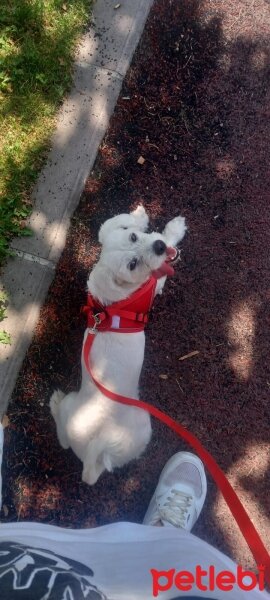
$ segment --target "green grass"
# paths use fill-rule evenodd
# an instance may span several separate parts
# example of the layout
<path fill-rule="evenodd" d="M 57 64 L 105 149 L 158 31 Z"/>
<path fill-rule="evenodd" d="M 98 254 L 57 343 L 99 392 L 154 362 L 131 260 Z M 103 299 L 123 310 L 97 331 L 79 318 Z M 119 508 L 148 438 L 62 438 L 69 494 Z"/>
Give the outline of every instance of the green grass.
<path fill-rule="evenodd" d="M 4 292 L 0 292 L 0 322 L 5 318 L 6 314 L 7 301 L 7 297 L 5 293 Z M 9 334 L 7 334 L 4 330 L 0 330 L 0 343 L 5 344 L 9 344 L 11 343 L 11 339 Z"/>
<path fill-rule="evenodd" d="M 30 194 L 47 152 L 57 109 L 71 84 L 74 48 L 79 36 L 89 19 L 91 0 L 0 0 L 0 228 L 0 264 L 9 253 L 8 245 L 12 236 L 32 234 L 25 226 L 25 220 L 31 210 Z"/>

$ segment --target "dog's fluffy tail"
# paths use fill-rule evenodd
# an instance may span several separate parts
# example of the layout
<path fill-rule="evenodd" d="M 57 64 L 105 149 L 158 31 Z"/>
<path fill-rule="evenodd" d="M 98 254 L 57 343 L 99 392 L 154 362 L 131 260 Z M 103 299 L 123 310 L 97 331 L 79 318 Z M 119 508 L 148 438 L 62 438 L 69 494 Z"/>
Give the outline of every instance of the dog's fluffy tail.
<path fill-rule="evenodd" d="M 55 418 L 58 413 L 60 404 L 65 395 L 61 390 L 55 390 L 52 395 L 49 403 L 51 412 Z"/>

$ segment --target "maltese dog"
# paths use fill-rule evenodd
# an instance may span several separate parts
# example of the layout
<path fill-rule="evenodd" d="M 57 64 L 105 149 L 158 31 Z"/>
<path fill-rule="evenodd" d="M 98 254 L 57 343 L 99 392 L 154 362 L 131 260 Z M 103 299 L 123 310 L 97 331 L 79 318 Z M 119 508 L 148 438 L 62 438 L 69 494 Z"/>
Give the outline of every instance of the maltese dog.
<path fill-rule="evenodd" d="M 90 327 L 86 329 L 84 343 L 90 333 L 94 338 L 90 361 L 94 376 L 107 390 L 129 397 L 139 399 L 138 385 L 144 358 L 145 338 L 143 327 L 148 318 L 144 311 L 151 295 L 161 293 L 167 276 L 173 274 L 173 263 L 177 254 L 176 245 L 183 239 L 186 230 L 185 219 L 179 216 L 170 221 L 166 226 L 162 234 L 146 232 L 149 219 L 143 207 L 139 207 L 129 214 L 121 214 L 106 221 L 101 227 L 99 233 L 99 241 L 102 246 L 100 257 L 90 274 L 87 284 L 89 299 Z M 82 480 L 90 485 L 94 485 L 104 470 L 112 471 L 116 467 L 120 467 L 142 454 L 151 438 L 151 423 L 149 414 L 144 410 L 112 401 L 99 390 L 92 378 L 82 355 L 82 381 L 80 391 L 65 395 L 59 390 L 54 392 L 50 401 L 50 409 L 56 423 L 58 439 L 63 448 L 71 448 L 83 463 Z"/>

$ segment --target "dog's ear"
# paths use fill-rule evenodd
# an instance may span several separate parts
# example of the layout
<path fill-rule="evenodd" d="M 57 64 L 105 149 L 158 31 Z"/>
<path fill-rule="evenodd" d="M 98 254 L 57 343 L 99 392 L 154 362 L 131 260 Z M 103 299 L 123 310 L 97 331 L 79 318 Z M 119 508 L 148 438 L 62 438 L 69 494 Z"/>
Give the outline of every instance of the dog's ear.
<path fill-rule="evenodd" d="M 113 231 L 120 229 L 127 229 L 134 226 L 135 228 L 135 220 L 133 214 L 121 214 L 107 220 L 101 227 L 99 231 L 99 243 L 103 244 L 107 235 Z"/>
<path fill-rule="evenodd" d="M 136 220 L 136 227 L 141 231 L 146 231 L 149 222 L 149 218 L 142 204 L 139 204 L 137 208 L 133 211 L 130 214 L 134 216 Z"/>
<path fill-rule="evenodd" d="M 99 241 L 102 245 L 105 240 L 107 234 L 114 230 L 121 229 L 136 228 L 137 230 L 144 231 L 147 229 L 149 219 L 147 215 L 143 206 L 139 205 L 136 210 L 128 214 L 121 214 L 107 220 L 101 227 L 99 231 Z"/>
<path fill-rule="evenodd" d="M 170 246 L 174 246 L 178 244 L 183 238 L 187 230 L 186 222 L 184 217 L 179 216 L 171 220 L 166 226 L 163 232 L 165 238 L 166 244 Z"/>

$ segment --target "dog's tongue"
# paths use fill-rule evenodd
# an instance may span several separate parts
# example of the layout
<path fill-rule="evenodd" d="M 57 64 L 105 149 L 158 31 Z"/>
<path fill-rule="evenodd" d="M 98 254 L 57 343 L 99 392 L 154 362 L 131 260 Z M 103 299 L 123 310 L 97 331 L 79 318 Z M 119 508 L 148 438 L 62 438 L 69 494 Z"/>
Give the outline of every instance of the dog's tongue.
<path fill-rule="evenodd" d="M 170 276 L 174 275 L 174 270 L 173 268 L 168 262 L 164 261 L 164 262 L 159 268 L 152 272 L 152 275 L 157 279 L 158 279 L 164 276 Z"/>
<path fill-rule="evenodd" d="M 170 261 L 173 261 L 177 254 L 177 250 L 175 248 L 171 247 L 167 247 L 166 251 L 167 257 L 167 258 L 162 264 L 159 268 L 152 272 L 152 275 L 157 279 L 158 279 L 164 276 L 173 276 L 174 274 L 174 269 L 170 263 Z"/>

